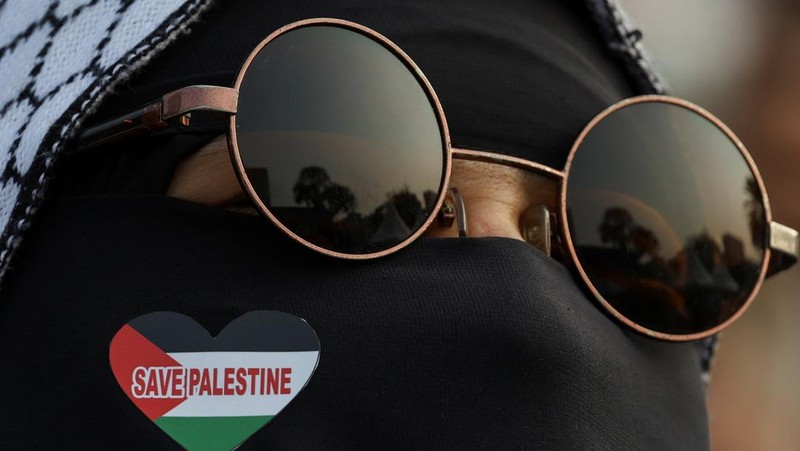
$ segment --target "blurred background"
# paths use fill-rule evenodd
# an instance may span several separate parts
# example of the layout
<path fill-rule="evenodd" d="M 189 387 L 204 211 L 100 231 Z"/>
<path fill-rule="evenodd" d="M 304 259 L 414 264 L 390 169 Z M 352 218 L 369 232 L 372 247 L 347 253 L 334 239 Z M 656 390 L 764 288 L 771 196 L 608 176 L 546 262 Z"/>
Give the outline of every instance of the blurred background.
<path fill-rule="evenodd" d="M 800 230 L 800 64 L 800 0 L 620 0 L 632 22 L 643 31 L 643 42 L 657 70 L 670 87 L 671 93 L 699 104 L 719 117 L 734 130 L 749 150 L 761 171 L 769 194 L 774 220 Z M 766 281 L 760 294 L 747 312 L 723 334 L 711 375 L 709 404 L 712 445 L 714 450 L 800 450 L 800 267 L 795 267 Z"/>

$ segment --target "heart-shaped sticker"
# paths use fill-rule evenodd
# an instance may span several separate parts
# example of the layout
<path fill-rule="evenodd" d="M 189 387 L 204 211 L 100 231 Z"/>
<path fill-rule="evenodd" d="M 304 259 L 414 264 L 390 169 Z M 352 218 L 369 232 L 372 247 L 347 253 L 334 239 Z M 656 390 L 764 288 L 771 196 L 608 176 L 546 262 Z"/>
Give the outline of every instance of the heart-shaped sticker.
<path fill-rule="evenodd" d="M 109 358 L 113 374 L 124 392 L 139 409 L 162 430 L 188 450 L 232 450 L 268 423 L 291 401 L 308 382 L 318 363 L 320 346 L 316 333 L 304 320 L 286 313 L 275 311 L 253 311 L 231 322 L 214 338 L 199 324 L 187 316 L 172 312 L 155 312 L 137 318 L 124 325 L 114 336 L 110 345 Z"/>

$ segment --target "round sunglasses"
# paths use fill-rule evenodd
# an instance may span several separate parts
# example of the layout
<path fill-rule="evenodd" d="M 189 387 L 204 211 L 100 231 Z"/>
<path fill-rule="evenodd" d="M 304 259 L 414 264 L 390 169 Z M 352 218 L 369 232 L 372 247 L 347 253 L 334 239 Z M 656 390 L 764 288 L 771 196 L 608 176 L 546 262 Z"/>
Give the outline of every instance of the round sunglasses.
<path fill-rule="evenodd" d="M 571 266 L 606 311 L 633 329 L 659 339 L 679 341 L 699 339 L 720 331 L 740 316 L 754 298 L 766 276 L 792 265 L 800 254 L 798 232 L 772 221 L 764 184 L 750 155 L 732 132 L 712 114 L 684 100 L 665 96 L 640 96 L 618 102 L 596 116 L 577 137 L 563 170 L 498 153 L 452 147 L 443 109 L 431 85 L 413 61 L 391 41 L 363 25 L 336 19 L 310 19 L 287 25 L 267 36 L 244 61 L 233 87 L 191 86 L 172 92 L 134 112 L 87 129 L 79 138 L 78 151 L 164 128 L 190 126 L 192 112 L 209 111 L 228 115 L 228 142 L 232 163 L 242 188 L 258 210 L 291 238 L 320 253 L 346 259 L 370 259 L 390 254 L 412 243 L 436 220 L 445 227 L 457 222 L 460 236 L 467 236 L 465 207 L 457 189 L 448 187 L 453 158 L 512 166 L 553 180 L 560 185 L 556 213 L 542 206 L 523 235 L 527 241 Z"/>

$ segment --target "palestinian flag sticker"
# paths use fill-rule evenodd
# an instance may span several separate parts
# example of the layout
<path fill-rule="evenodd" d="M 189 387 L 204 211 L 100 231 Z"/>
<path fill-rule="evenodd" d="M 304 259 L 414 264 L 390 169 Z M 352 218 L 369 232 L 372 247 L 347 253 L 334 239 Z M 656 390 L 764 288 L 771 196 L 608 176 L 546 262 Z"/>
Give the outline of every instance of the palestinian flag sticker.
<path fill-rule="evenodd" d="M 156 312 L 139 317 L 124 325 L 111 340 L 109 356 L 112 372 L 124 392 L 145 415 L 187 450 L 232 450 L 268 423 L 296 396 L 309 381 L 318 363 L 320 346 L 316 333 L 304 320 L 286 313 L 275 311 L 254 311 L 241 316 L 229 324 L 214 338 L 200 325 L 189 317 L 173 312 Z"/>

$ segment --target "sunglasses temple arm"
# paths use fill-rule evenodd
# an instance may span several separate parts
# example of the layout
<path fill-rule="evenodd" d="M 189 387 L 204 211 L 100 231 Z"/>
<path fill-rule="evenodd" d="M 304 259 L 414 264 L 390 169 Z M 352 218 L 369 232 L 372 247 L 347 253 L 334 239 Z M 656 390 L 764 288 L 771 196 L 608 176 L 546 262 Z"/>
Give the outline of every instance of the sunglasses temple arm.
<path fill-rule="evenodd" d="M 231 88 L 213 86 L 198 85 L 186 87 L 169 93 L 160 99 L 137 110 L 101 123 L 87 129 L 78 136 L 78 144 L 71 153 L 75 153 L 128 138 L 146 134 L 171 126 L 184 127 L 188 126 L 190 122 L 190 112 L 195 111 L 209 111 L 232 114 L 237 112 L 238 91 Z"/>
<path fill-rule="evenodd" d="M 77 148 L 67 153 L 75 153 L 87 150 L 107 144 L 145 134 L 157 130 L 168 127 L 170 123 L 166 122 L 162 115 L 162 101 L 159 100 L 133 112 L 120 116 L 86 129 L 79 135 Z M 188 126 L 188 116 L 181 116 L 172 121 L 173 125 Z"/>
<path fill-rule="evenodd" d="M 769 225 L 769 246 L 772 251 L 769 262 L 767 275 L 768 277 L 776 273 L 787 269 L 794 265 L 800 256 L 800 234 L 795 230 L 791 228 L 773 221 Z"/>

